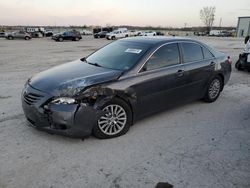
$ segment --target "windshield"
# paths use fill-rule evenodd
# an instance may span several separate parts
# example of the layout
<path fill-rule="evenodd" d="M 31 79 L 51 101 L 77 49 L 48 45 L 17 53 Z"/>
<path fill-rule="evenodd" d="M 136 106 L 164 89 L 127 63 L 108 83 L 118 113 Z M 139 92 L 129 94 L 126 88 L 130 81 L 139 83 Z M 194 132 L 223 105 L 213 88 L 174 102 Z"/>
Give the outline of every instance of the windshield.
<path fill-rule="evenodd" d="M 102 48 L 91 55 L 86 59 L 89 63 L 93 64 L 97 64 L 102 67 L 119 70 L 128 70 L 134 66 L 145 53 L 148 50 L 149 46 L 148 44 L 144 44 L 133 42 L 120 41 L 116 41 Z"/>

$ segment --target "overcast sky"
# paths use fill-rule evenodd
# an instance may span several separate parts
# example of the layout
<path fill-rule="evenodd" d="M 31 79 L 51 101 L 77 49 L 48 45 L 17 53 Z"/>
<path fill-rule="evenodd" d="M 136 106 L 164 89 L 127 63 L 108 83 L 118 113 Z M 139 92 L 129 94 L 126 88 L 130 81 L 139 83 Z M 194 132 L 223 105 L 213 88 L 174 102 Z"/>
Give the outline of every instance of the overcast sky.
<path fill-rule="evenodd" d="M 150 25 L 155 26 L 161 26 L 184 27 L 185 22 L 189 26 L 198 26 L 203 25 L 199 17 L 199 12 L 202 7 L 207 6 L 216 6 L 215 21 L 215 25 L 219 25 L 220 17 L 222 20 L 222 26 L 237 26 L 237 18 L 240 16 L 250 16 L 250 0 L 0 0 L 0 25 L 73 25 L 99 25 L 104 26 L 108 24 L 113 25 L 131 25 L 146 26 Z"/>

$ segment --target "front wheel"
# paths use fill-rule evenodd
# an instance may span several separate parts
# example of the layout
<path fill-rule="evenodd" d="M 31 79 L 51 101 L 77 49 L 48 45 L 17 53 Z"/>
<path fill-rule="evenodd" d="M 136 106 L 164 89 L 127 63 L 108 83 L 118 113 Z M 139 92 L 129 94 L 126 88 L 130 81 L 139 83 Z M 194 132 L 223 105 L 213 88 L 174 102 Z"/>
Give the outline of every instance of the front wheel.
<path fill-rule="evenodd" d="M 30 40 L 30 37 L 27 37 L 26 35 L 25 40 Z"/>
<path fill-rule="evenodd" d="M 222 79 L 218 76 L 215 77 L 209 82 L 207 90 L 205 95 L 204 100 L 205 101 L 210 103 L 216 101 L 219 96 L 223 86 Z"/>
<path fill-rule="evenodd" d="M 63 40 L 63 38 L 61 37 L 57 40 L 60 42 L 64 41 Z"/>
<path fill-rule="evenodd" d="M 122 100 L 115 98 L 110 101 L 103 106 L 102 109 L 105 113 L 104 115 L 99 118 L 96 124 L 93 129 L 93 132 L 96 137 L 101 139 L 112 138 L 120 136 L 126 133 L 129 129 L 132 123 L 132 113 L 130 108 L 127 103 Z"/>

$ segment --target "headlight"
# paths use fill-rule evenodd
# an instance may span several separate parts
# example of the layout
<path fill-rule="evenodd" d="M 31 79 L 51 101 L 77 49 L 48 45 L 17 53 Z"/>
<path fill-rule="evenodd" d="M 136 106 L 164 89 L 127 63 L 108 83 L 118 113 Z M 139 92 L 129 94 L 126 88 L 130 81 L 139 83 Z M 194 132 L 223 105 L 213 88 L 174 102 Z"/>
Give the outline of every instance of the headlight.
<path fill-rule="evenodd" d="M 57 104 L 72 104 L 76 103 L 76 100 L 74 98 L 64 97 L 59 97 L 55 99 L 50 103 Z"/>

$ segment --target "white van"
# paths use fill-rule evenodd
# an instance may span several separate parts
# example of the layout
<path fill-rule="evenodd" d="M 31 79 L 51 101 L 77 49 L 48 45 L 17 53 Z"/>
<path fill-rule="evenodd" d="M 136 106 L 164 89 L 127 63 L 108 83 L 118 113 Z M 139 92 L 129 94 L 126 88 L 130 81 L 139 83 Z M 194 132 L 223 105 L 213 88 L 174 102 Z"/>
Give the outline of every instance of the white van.
<path fill-rule="evenodd" d="M 221 30 L 212 30 L 209 32 L 209 36 L 220 36 L 221 34 Z"/>

